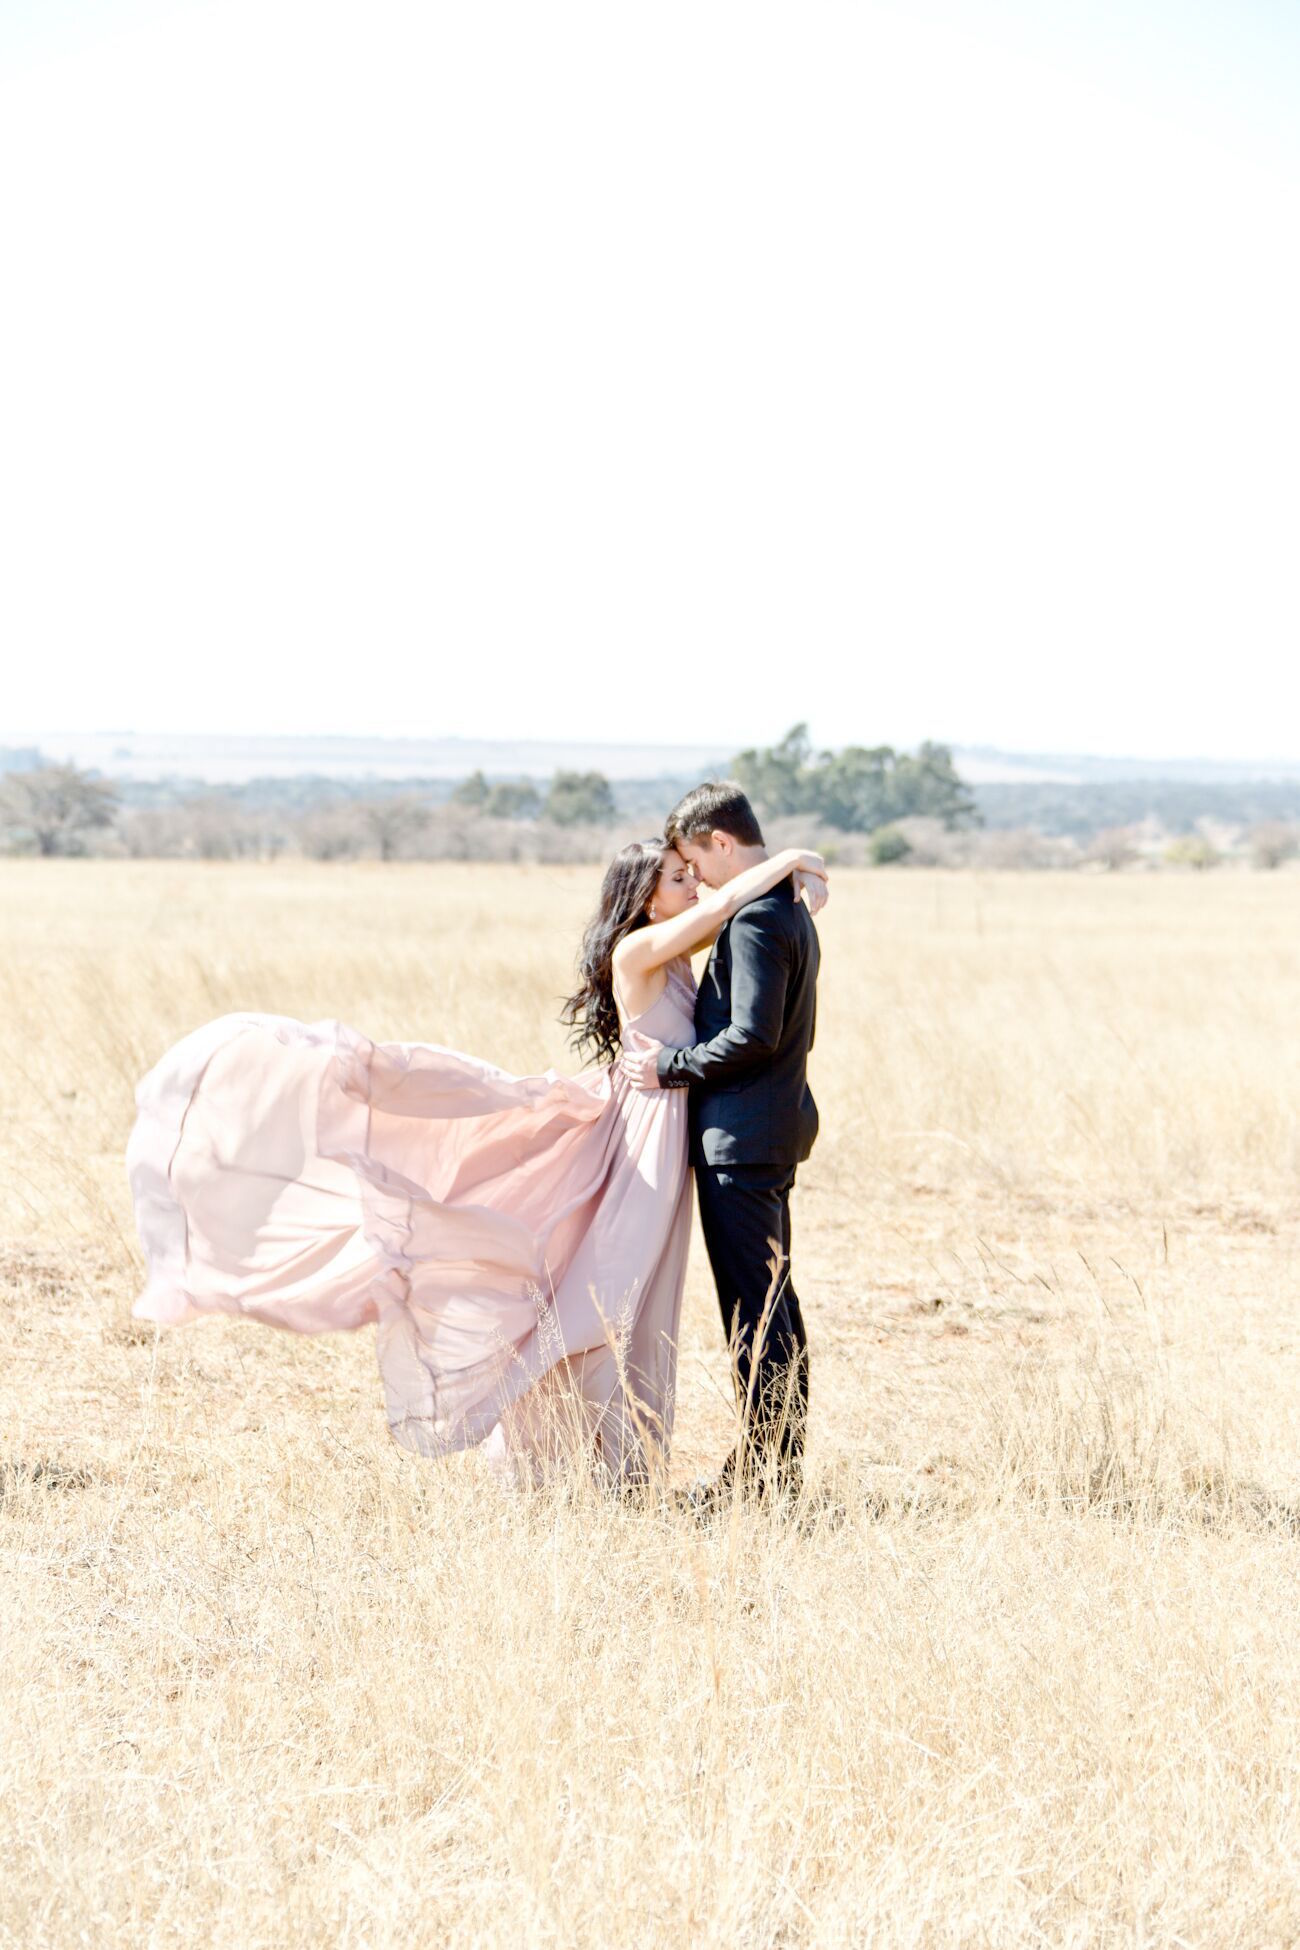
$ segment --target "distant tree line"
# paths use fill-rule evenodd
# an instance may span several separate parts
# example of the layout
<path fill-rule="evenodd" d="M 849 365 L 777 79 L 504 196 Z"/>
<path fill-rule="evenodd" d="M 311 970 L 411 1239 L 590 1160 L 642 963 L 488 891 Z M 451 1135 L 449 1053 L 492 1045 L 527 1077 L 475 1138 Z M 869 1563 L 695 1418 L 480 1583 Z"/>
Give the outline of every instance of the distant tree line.
<path fill-rule="evenodd" d="M 562 826 L 613 824 L 618 811 L 610 781 L 600 772 L 557 771 L 544 795 L 531 780 L 490 783 L 480 769 L 469 776 L 452 793 L 452 803 L 494 819 L 546 819 Z"/>
<path fill-rule="evenodd" d="M 814 752 L 805 724 L 798 724 L 774 747 L 742 751 L 734 761 L 733 771 L 761 815 L 780 816 L 807 813 L 846 833 L 870 833 L 908 817 L 937 818 L 946 830 L 980 822 L 978 809 L 969 789 L 956 772 L 950 747 L 927 740 L 913 756 L 886 745 Z"/>
<path fill-rule="evenodd" d="M 288 791 L 240 788 L 159 789 L 159 782 L 119 784 L 71 765 L 27 764 L 25 751 L 15 769 L 0 771 L 0 846 L 50 857 L 102 852 L 207 858 L 274 857 L 288 850 L 323 860 L 356 857 L 547 858 L 591 857 L 601 852 L 620 814 L 610 782 L 599 772 L 558 771 L 544 788 L 527 780 L 488 782 L 480 772 L 454 789 L 412 789 L 410 782 L 317 780 L 315 792 L 303 792 L 297 781 L 254 782 Z M 568 836 L 552 843 L 547 833 Z"/>
<path fill-rule="evenodd" d="M 994 828 L 1031 828 L 1050 836 L 1068 836 L 1085 843 L 1103 830 L 1129 827 L 1152 818 L 1173 833 L 1190 833 L 1204 817 L 1250 827 L 1267 822 L 1300 820 L 1300 776 L 1270 780 L 1197 781 L 1177 780 L 989 782 L 972 789 L 985 825 Z"/>
<path fill-rule="evenodd" d="M 692 780 L 667 779 L 612 783 L 600 772 L 559 771 L 549 782 L 490 779 L 479 771 L 462 781 L 302 777 L 253 780 L 222 787 L 177 780 L 113 781 L 25 750 L 0 748 L 0 849 L 49 857 L 90 854 L 207 859 L 273 859 L 287 853 L 323 861 L 361 858 L 568 861 L 600 860 L 627 836 L 652 830 Z M 773 844 L 812 843 L 842 865 L 1124 869 L 1169 865 L 1201 872 L 1228 862 L 1274 870 L 1300 857 L 1300 781 L 1023 783 L 969 788 L 956 773 L 949 747 L 928 742 L 911 755 L 883 745 L 816 753 L 801 725 L 774 746 L 738 753 L 731 769 L 754 798 Z"/>

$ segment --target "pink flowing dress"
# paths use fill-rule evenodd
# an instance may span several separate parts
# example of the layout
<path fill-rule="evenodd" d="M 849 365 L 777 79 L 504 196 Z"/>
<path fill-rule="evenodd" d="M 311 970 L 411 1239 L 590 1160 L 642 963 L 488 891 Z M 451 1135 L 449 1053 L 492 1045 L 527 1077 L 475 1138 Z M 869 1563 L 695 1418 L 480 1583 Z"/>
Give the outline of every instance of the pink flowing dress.
<path fill-rule="evenodd" d="M 149 1279 L 132 1312 L 160 1324 L 233 1313 L 309 1335 L 373 1323 L 389 1425 L 399 1444 L 433 1457 L 481 1443 L 505 1469 L 534 1468 L 574 1415 L 605 1469 L 620 1479 L 643 1475 L 652 1449 L 666 1456 L 672 1424 L 677 1338 L 692 1209 L 684 1091 L 637 1092 L 616 1064 L 575 1075 L 512 1076 L 486 1062 L 427 1043 L 376 1044 L 337 1020 L 308 1024 L 269 1014 L 227 1014 L 173 1046 L 139 1084 L 126 1162 Z M 681 1046 L 693 1041 L 694 980 L 685 960 L 670 965 L 666 990 L 649 1011 L 624 1023 L 625 1047 L 648 1038 Z"/>

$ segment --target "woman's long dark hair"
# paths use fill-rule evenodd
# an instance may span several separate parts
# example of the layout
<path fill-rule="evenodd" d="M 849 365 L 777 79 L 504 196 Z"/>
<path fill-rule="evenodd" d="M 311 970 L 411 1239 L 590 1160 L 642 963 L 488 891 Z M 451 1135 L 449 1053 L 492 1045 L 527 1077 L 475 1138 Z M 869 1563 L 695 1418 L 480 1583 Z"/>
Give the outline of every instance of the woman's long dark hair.
<path fill-rule="evenodd" d="M 604 876 L 597 911 L 585 931 L 578 963 L 579 987 L 564 1003 L 560 1020 L 571 1027 L 571 1043 L 580 1050 L 590 1049 L 599 1063 L 613 1063 L 621 1051 L 621 1032 L 613 990 L 613 957 L 616 946 L 632 931 L 646 924 L 646 910 L 654 894 L 668 847 L 662 837 L 627 844 L 611 863 Z"/>

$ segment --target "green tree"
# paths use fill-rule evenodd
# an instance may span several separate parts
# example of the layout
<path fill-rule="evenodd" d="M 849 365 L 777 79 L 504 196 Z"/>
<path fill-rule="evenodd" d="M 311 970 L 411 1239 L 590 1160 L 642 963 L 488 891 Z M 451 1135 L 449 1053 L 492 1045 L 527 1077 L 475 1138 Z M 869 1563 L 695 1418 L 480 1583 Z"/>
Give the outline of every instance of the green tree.
<path fill-rule="evenodd" d="M 1190 867 L 1193 871 L 1204 872 L 1216 866 L 1221 857 L 1218 851 L 1209 839 L 1199 834 L 1188 834 L 1174 840 L 1166 847 L 1165 858 L 1169 864 Z"/>
<path fill-rule="evenodd" d="M 480 770 L 476 770 L 458 785 L 451 795 L 451 803 L 461 807 L 473 810 L 482 810 L 489 796 L 490 789 L 484 773 Z"/>
<path fill-rule="evenodd" d="M 807 810 L 809 770 L 813 754 L 805 723 L 793 727 L 775 747 L 764 749 L 749 749 L 740 753 L 733 762 L 732 773 L 760 815 L 776 817 Z"/>
<path fill-rule="evenodd" d="M 977 809 L 968 789 L 956 771 L 950 747 L 928 740 L 921 744 L 915 756 L 900 754 L 894 762 L 894 786 L 897 797 L 908 813 L 939 818 L 949 831 L 965 821 L 978 821 Z"/>
<path fill-rule="evenodd" d="M 615 819 L 617 809 L 609 781 L 599 772 L 558 771 L 553 778 L 543 809 L 543 817 L 558 825 L 592 824 L 608 825 Z"/>
<path fill-rule="evenodd" d="M 542 807 L 541 796 L 532 781 L 502 781 L 491 787 L 483 804 L 483 810 L 488 817 L 500 819 L 535 819 Z"/>
<path fill-rule="evenodd" d="M 836 753 L 824 753 L 815 770 L 810 797 L 811 808 L 832 824 L 846 831 L 869 832 L 913 810 L 900 799 L 894 788 L 894 750 L 888 746 L 869 748 L 850 746 Z"/>
<path fill-rule="evenodd" d="M 112 825 L 120 803 L 116 787 L 70 765 L 55 765 L 8 774 L 0 785 L 0 822 L 14 832 L 31 835 L 40 854 L 47 857 L 83 853 L 86 833 Z"/>
<path fill-rule="evenodd" d="M 956 771 L 949 746 L 926 740 L 914 755 L 899 754 L 889 744 L 873 747 L 850 746 L 813 755 L 805 724 L 794 726 L 774 748 L 744 750 L 733 762 L 733 773 L 762 815 L 777 816 L 807 811 L 846 831 L 867 832 L 912 814 L 937 818 L 949 829 L 980 817 L 970 792 Z"/>

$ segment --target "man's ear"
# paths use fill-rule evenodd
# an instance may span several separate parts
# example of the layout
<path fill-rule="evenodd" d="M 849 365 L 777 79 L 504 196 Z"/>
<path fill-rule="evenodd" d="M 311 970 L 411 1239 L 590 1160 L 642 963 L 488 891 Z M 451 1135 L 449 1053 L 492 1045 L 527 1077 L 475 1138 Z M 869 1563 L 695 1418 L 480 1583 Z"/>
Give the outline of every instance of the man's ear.
<path fill-rule="evenodd" d="M 710 843 L 725 854 L 730 855 L 734 850 L 734 841 L 731 835 L 719 830 L 713 830 L 710 835 Z"/>

